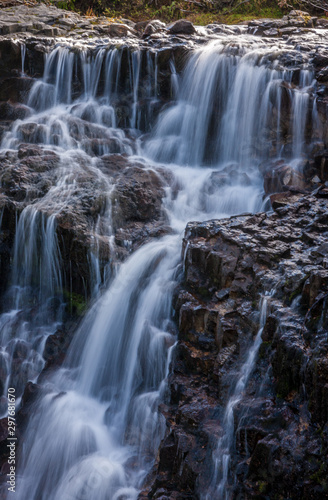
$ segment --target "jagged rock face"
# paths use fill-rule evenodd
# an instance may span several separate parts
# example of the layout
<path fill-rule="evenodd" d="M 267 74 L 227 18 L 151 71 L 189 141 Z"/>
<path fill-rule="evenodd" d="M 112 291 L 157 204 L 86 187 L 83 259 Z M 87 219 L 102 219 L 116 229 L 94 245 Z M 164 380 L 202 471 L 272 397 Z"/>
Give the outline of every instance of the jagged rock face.
<path fill-rule="evenodd" d="M 113 208 L 113 228 L 116 246 L 116 250 L 111 249 L 105 236 L 97 235 L 97 245 L 102 266 L 112 259 L 122 260 L 150 237 L 165 234 L 165 217 L 161 207 L 161 201 L 164 195 L 163 187 L 167 182 L 160 174 L 140 163 L 131 164 L 127 157 L 119 155 L 102 156 L 98 161 L 98 167 L 106 174 L 103 179 L 98 177 L 96 171 L 89 167 L 82 156 L 75 158 L 82 169 L 75 172 L 74 180 L 76 195 L 71 195 L 61 207 L 56 206 L 56 194 L 50 195 L 51 188 L 56 193 L 56 182 L 60 171 L 64 168 L 63 161 L 54 151 L 32 144 L 22 143 L 17 151 L 4 154 L 0 160 L 0 176 L 1 182 L 0 215 L 3 211 L 2 220 L 1 245 L 2 285 L 4 289 L 10 272 L 10 257 L 15 231 L 16 220 L 24 208 L 32 202 L 39 204 L 42 211 L 50 214 L 56 212 L 57 233 L 65 278 L 64 282 L 71 282 L 72 292 L 80 294 L 85 294 L 85 284 L 91 282 L 88 254 L 95 242 L 94 226 L 106 210 L 106 205 L 111 201 Z"/>
<path fill-rule="evenodd" d="M 327 255 L 327 198 L 324 189 L 315 196 L 276 194 L 275 200 L 282 199 L 274 214 L 238 217 L 227 220 L 188 224 L 185 239 L 185 279 L 175 302 L 179 327 L 179 342 L 169 381 L 170 397 L 162 410 L 167 420 L 167 434 L 160 448 L 157 468 L 149 479 L 151 486 L 140 498 L 149 495 L 153 498 L 197 498 L 208 489 L 213 464 L 211 455 L 222 425 L 222 419 L 230 388 L 258 326 L 258 303 L 261 294 L 274 290 L 263 332 L 259 356 L 245 394 L 235 409 L 235 447 L 230 472 L 238 479 L 233 489 L 233 497 L 251 498 L 274 497 L 281 494 L 289 498 L 313 498 L 313 493 L 324 499 L 328 443 L 327 368 L 326 315 L 328 292 Z"/>

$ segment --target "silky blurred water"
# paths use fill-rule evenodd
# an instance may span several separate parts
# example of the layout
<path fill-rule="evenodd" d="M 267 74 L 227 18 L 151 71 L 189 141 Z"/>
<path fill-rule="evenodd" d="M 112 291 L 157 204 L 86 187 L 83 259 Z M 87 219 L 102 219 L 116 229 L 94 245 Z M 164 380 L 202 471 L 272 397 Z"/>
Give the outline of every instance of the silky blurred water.
<path fill-rule="evenodd" d="M 6 372 L 5 388 L 16 385 L 17 371 L 13 372 L 11 343 L 25 342 L 26 358 L 20 371 L 20 396 L 27 380 L 36 380 L 45 363 L 42 356 L 45 339 L 62 324 L 64 308 L 62 262 L 56 229 L 56 217 L 78 194 L 77 177 L 88 171 L 103 190 L 105 207 L 102 222 L 94 227 L 95 235 L 105 224 L 108 245 L 113 245 L 111 209 L 112 182 L 98 168 L 95 159 L 104 154 L 121 153 L 162 175 L 163 169 L 171 180 L 166 184 L 163 205 L 172 234 L 148 242 L 130 256 L 111 277 L 103 278 L 100 274 L 96 245 L 90 251 L 93 298 L 88 312 L 76 332 L 65 362 L 46 382 L 46 393 L 31 416 L 22 444 L 17 483 L 16 500 L 135 500 L 152 465 L 165 430 L 165 419 L 157 409 L 167 390 L 166 379 L 176 339 L 176 327 L 172 319 L 172 296 L 182 272 L 181 241 L 186 223 L 257 211 L 263 209 L 263 182 L 258 166 L 270 157 L 281 157 L 285 139 L 281 136 L 282 82 L 289 84 L 287 92 L 293 109 L 291 159 L 301 159 L 306 146 L 305 133 L 308 114 L 316 117 L 316 108 L 309 91 L 314 75 L 306 68 L 300 70 L 300 86 L 290 85 L 293 72 L 266 60 L 271 48 L 254 42 L 243 47 L 234 37 L 230 45 L 219 40 L 195 50 L 191 55 L 182 76 L 177 74 L 173 58 L 170 62 L 172 94 L 175 98 L 154 123 L 153 105 L 157 98 L 158 58 L 137 50 L 130 53 L 127 87 L 130 97 L 129 132 L 117 126 L 115 101 L 121 89 L 122 53 L 118 48 L 79 51 L 60 45 L 47 55 L 44 75 L 31 89 L 28 102 L 32 114 L 29 118 L 15 122 L 2 141 L 2 152 L 16 149 L 24 141 L 52 150 L 59 156 L 55 184 L 44 197 L 27 205 L 17 221 L 9 295 L 10 308 L 0 316 L 0 331 L 2 338 L 1 361 Z M 219 444 L 216 459 L 220 464 L 229 452 L 233 400 L 227 410 L 226 435 Z M 141 112 L 139 89 L 142 67 L 146 67 L 149 84 L 146 97 L 147 105 Z M 223 498 L 228 464 L 220 481 L 217 473 L 212 483 L 213 498 Z M 250 351 L 245 373 L 240 376 L 246 382 L 258 349 L 258 337 Z M 77 64 L 82 68 L 79 95 L 74 94 Z M 139 129 L 145 121 L 153 127 L 149 135 L 143 138 Z M 48 307 L 55 297 L 58 305 L 51 316 Z M 37 310 L 32 319 L 28 317 L 32 301 Z"/>

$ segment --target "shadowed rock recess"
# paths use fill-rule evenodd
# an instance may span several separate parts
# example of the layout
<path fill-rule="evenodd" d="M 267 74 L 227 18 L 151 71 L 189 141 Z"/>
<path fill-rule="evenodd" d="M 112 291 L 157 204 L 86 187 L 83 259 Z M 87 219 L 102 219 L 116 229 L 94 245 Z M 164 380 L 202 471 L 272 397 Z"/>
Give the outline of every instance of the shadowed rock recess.
<path fill-rule="evenodd" d="M 139 23 L 87 17 L 42 4 L 0 8 L 0 498 L 20 500 L 161 500 L 328 499 L 328 22 L 295 10 L 282 19 L 250 21 L 234 27 L 215 23 L 200 28 L 183 19 L 169 25 L 156 20 Z M 8 388 L 16 395 L 16 492 L 8 492 Z"/>

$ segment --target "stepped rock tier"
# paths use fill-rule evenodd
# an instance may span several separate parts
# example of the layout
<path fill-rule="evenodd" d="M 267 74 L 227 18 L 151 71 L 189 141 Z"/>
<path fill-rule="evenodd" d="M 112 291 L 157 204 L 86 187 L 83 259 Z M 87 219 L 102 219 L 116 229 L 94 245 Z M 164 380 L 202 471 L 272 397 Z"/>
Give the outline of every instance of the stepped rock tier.
<path fill-rule="evenodd" d="M 200 28 L 183 19 L 169 25 L 156 20 L 139 23 L 87 17 L 42 4 L 30 7 L 24 5 L 0 8 L 0 498 L 22 500 L 77 500 L 196 499 L 203 500 L 328 498 L 328 359 L 327 355 L 328 241 L 328 22 L 297 10 L 278 20 L 251 21 L 233 27 L 216 23 Z M 15 493 L 9 490 L 8 405 L 13 390 L 16 398 L 16 435 Z"/>

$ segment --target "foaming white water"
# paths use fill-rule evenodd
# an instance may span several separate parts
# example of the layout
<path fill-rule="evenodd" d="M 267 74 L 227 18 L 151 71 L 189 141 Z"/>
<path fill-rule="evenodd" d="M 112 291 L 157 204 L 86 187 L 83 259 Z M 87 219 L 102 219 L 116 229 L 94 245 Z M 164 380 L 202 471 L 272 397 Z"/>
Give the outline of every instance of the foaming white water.
<path fill-rule="evenodd" d="M 171 320 L 172 295 L 181 266 L 181 233 L 187 221 L 195 217 L 203 219 L 207 216 L 224 216 L 225 206 L 234 206 L 249 211 L 258 209 L 261 203 L 260 188 L 251 198 L 248 191 L 242 203 L 240 199 L 242 188 L 233 193 L 231 189 L 221 195 L 216 190 L 216 206 L 212 203 L 210 212 L 204 211 L 204 191 L 214 170 L 171 166 L 179 190 L 176 197 L 169 187 L 165 203 L 173 227 L 178 233 L 149 243 L 133 254 L 120 268 L 109 289 L 93 306 L 75 337 L 66 362 L 66 367 L 53 381 L 52 396 L 47 396 L 41 404 L 41 414 L 31 420 L 30 427 L 27 431 L 26 453 L 22 464 L 23 476 L 19 477 L 16 498 L 23 500 L 28 493 L 30 499 L 78 498 L 78 491 L 88 490 L 88 500 L 106 500 L 110 491 L 110 498 L 119 498 L 123 487 L 127 500 L 136 498 L 142 482 L 154 459 L 165 429 L 165 422 L 158 410 L 158 404 L 163 399 L 169 366 L 170 353 L 175 342 L 175 328 Z M 94 466 L 99 461 L 101 465 L 94 488 L 89 488 Z M 91 444 L 82 454 L 78 443 L 83 443 L 86 436 Z M 44 437 L 36 442 L 32 429 L 41 426 L 38 432 Z M 50 473 L 55 455 L 57 457 L 55 472 Z M 44 450 L 42 440 L 47 440 L 50 452 Z M 105 427 L 107 439 L 100 438 Z M 61 390 L 68 393 L 60 396 Z M 54 448 L 50 443 L 55 439 Z"/>
<path fill-rule="evenodd" d="M 121 61 L 125 51 L 114 48 L 98 48 L 92 51 L 59 45 L 46 56 L 44 75 L 31 89 L 28 100 L 32 112 L 26 120 L 17 120 L 2 139 L 1 150 L 5 156 L 7 150 L 16 150 L 22 142 L 41 145 L 44 153 L 53 152 L 50 180 L 52 184 L 46 195 L 29 204 L 29 197 L 33 198 L 33 192 L 26 194 L 26 207 L 18 217 L 12 261 L 12 271 L 4 311 L 0 318 L 0 332 L 2 349 L 0 355 L 3 377 L 1 392 L 4 396 L 9 385 L 16 387 L 16 396 L 20 397 L 27 381 L 36 379 L 45 364 L 42 355 L 46 338 L 60 328 L 67 299 L 63 297 L 63 288 L 70 292 L 70 283 L 64 282 L 57 233 L 57 220 L 71 210 L 78 214 L 80 188 L 89 183 L 103 197 L 101 215 L 90 231 L 92 235 L 89 256 L 91 283 L 86 285 L 96 294 L 103 283 L 107 282 L 111 273 L 111 262 L 102 273 L 99 264 L 99 237 L 107 238 L 110 251 L 114 256 L 113 239 L 111 224 L 111 194 L 113 187 L 111 179 L 96 167 L 96 157 L 106 154 L 117 153 L 131 154 L 136 150 L 133 142 L 122 129 L 117 128 L 115 111 L 113 105 L 119 93 L 133 94 L 133 121 L 141 120 L 143 113 L 137 108 L 139 75 L 141 65 L 145 57 L 150 79 L 154 79 L 156 69 L 152 63 L 154 56 L 149 53 L 127 52 L 134 65 L 126 75 L 121 75 Z M 143 97 L 148 103 L 146 110 L 150 120 L 152 101 L 155 97 L 152 85 L 148 85 L 146 93 Z M 25 63 L 26 48 L 24 43 L 21 47 L 23 72 Z M 6 399 L 0 401 L 0 415 L 6 411 Z"/>
<path fill-rule="evenodd" d="M 21 213 L 17 222 L 12 260 L 12 270 L 8 289 L 5 298 L 6 310 L 0 317 L 1 350 L 0 355 L 5 380 L 2 393 L 6 395 L 7 387 L 16 387 L 16 397 L 20 397 L 28 380 L 35 380 L 44 366 L 43 353 L 46 338 L 55 333 L 62 323 L 64 309 L 69 306 L 63 294 L 63 287 L 70 291 L 70 283 L 64 283 L 61 256 L 57 233 L 57 218 L 66 216 L 67 211 L 78 210 L 80 193 L 79 186 L 92 182 L 93 190 L 101 192 L 103 200 L 102 225 L 109 228 L 104 234 L 96 224 L 94 228 L 94 248 L 90 248 L 90 266 L 94 269 L 93 282 L 89 286 L 96 291 L 104 278 L 100 275 L 97 248 L 97 236 L 101 234 L 108 239 L 108 245 L 111 245 L 111 207 L 110 196 L 112 185 L 109 178 L 103 174 L 95 165 L 95 161 L 84 153 L 73 150 L 66 151 L 56 148 L 57 162 L 53 168 L 53 184 L 45 195 L 32 204 L 28 204 Z M 6 405 L 4 400 L 2 412 L 6 412 Z"/>
<path fill-rule="evenodd" d="M 158 161 L 192 165 L 225 163 L 234 161 L 248 168 L 261 159 L 280 155 L 283 144 L 283 140 L 280 130 L 284 126 L 281 114 L 283 91 L 287 87 L 288 96 L 292 110 L 290 127 L 293 132 L 293 144 L 292 157 L 300 157 L 305 150 L 305 128 L 310 110 L 315 106 L 315 101 L 310 99 L 310 87 L 313 77 L 312 73 L 306 69 L 301 69 L 299 85 L 291 85 L 293 70 L 284 69 L 277 61 L 272 59 L 273 48 L 264 46 L 238 47 L 235 42 L 226 44 L 221 41 L 215 41 L 197 50 L 191 56 L 184 74 L 177 103 L 163 113 L 156 127 L 152 138 L 147 144 L 145 150 L 148 155 Z"/>
<path fill-rule="evenodd" d="M 165 423 L 158 409 L 159 402 L 163 400 L 172 349 L 176 340 L 172 314 L 172 296 L 181 268 L 181 235 L 189 220 L 203 220 L 259 210 L 262 205 L 262 180 L 257 168 L 259 162 L 280 154 L 284 146 L 281 133 L 283 80 L 287 82 L 288 94 L 301 120 L 312 99 L 294 99 L 295 94 L 305 91 L 308 80 L 295 87 L 291 85 L 292 73 L 267 61 L 269 50 L 262 46 L 247 48 L 215 42 L 196 51 L 191 57 L 180 85 L 171 61 L 172 94 L 177 96 L 177 103 L 162 114 L 154 131 L 139 153 L 153 159 L 152 168 L 158 169 L 156 162 L 165 162 L 164 170 L 170 180 L 163 203 L 173 234 L 145 244 L 122 265 L 107 291 L 96 300 L 76 333 L 63 369 L 53 376 L 46 388 L 49 392 L 39 403 L 26 431 L 17 483 L 16 500 L 79 500 L 135 499 L 152 464 L 165 429 Z M 135 153 L 136 148 L 130 135 L 118 127 L 115 99 L 121 94 L 129 94 L 130 110 L 121 125 L 139 129 L 143 120 L 151 121 L 151 105 L 157 94 L 157 58 L 136 51 L 128 56 L 128 71 L 123 66 L 123 52 L 118 49 L 74 52 L 68 47 L 57 47 L 47 58 L 44 77 L 31 91 L 29 104 L 34 110 L 33 117 L 16 123 L 4 139 L 3 148 L 16 148 L 21 141 L 45 144 L 60 155 L 62 168 L 55 185 L 35 207 L 40 212 L 58 216 L 65 205 L 74 201 L 79 179 L 89 168 L 108 194 L 106 212 L 109 244 L 112 244 L 110 195 L 111 185 L 96 167 L 92 158 L 107 153 Z M 47 293 L 51 296 L 60 282 L 60 257 L 55 235 L 55 226 L 45 222 L 40 226 L 47 237 L 37 234 L 48 248 L 44 263 L 55 284 Z M 33 217 L 21 217 L 25 239 L 29 242 L 24 255 L 34 255 L 36 246 L 31 233 Z M 251 350 L 241 378 L 240 398 L 249 377 L 258 347 L 257 342 Z M 303 153 L 305 126 L 295 130 L 298 155 Z M 100 289 L 99 267 L 91 252 L 95 294 Z M 140 88 L 142 61 L 145 56 L 150 85 Z M 74 70 L 80 70 L 81 88 L 75 89 Z M 149 104 L 143 112 L 139 103 L 142 96 Z M 26 283 L 36 276 L 34 272 L 26 271 Z M 230 419 L 226 433 L 231 437 Z M 42 278 L 38 293 L 43 290 Z M 226 454 L 230 453 L 229 440 Z"/>

